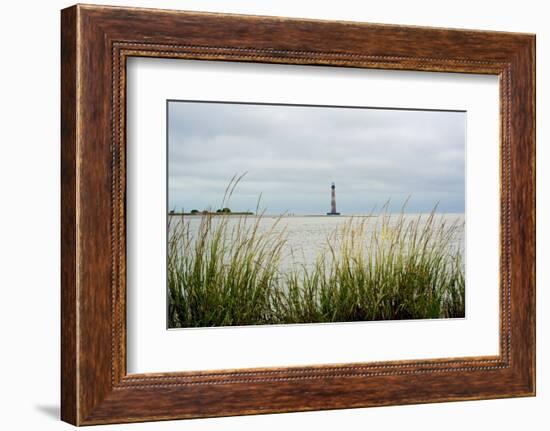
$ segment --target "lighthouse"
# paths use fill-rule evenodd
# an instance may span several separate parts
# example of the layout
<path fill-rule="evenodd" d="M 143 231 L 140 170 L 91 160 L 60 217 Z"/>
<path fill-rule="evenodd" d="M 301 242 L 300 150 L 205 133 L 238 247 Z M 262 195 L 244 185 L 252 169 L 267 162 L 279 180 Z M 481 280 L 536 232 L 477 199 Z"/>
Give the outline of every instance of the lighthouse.
<path fill-rule="evenodd" d="M 335 189 L 335 185 L 334 181 L 331 185 L 331 211 L 326 214 L 329 215 L 340 215 L 336 208 L 336 198 Z"/>

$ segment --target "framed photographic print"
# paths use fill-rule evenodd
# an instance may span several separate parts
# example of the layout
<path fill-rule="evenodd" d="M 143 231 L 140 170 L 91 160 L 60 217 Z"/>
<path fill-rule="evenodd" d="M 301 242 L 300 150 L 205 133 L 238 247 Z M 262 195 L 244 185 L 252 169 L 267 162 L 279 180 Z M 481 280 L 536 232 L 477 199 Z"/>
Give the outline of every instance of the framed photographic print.
<path fill-rule="evenodd" d="M 62 11 L 62 420 L 80 425 L 526 396 L 535 395 L 535 39 L 534 35 L 159 10 L 77 5 Z"/>

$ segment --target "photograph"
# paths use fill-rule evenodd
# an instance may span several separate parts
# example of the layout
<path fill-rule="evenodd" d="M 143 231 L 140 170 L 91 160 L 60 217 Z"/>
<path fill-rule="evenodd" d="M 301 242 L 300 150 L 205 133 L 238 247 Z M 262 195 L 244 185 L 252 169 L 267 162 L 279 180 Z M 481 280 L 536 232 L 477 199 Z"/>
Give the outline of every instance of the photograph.
<path fill-rule="evenodd" d="M 167 134 L 167 328 L 184 328 L 464 318 L 466 290 L 465 221 L 466 111 L 384 107 L 311 105 L 183 100 L 166 101 Z"/>
<path fill-rule="evenodd" d="M 450 11 L 433 0 L 364 3 L 274 1 L 260 2 L 164 2 L 119 0 L 102 5 L 37 2 L 32 10 L 13 1 L 5 7 L 9 66 L 4 100 L 12 116 L 2 129 L 8 151 L 6 177 L 7 285 L 3 328 L 19 354 L 5 355 L 10 404 L 5 429 L 61 429 L 65 427 L 120 424 L 120 429 L 227 429 L 250 430 L 387 428 L 453 431 L 479 427 L 481 416 L 501 431 L 544 423 L 550 399 L 538 389 L 550 385 L 550 372 L 539 376 L 547 338 L 537 287 L 544 286 L 544 244 L 550 244 L 550 229 L 541 229 L 550 193 L 535 193 L 550 172 L 536 167 L 550 161 L 537 149 L 536 138 L 546 126 L 545 93 L 544 52 L 550 33 L 542 2 L 529 1 L 503 8 L 501 3 L 466 2 Z"/>

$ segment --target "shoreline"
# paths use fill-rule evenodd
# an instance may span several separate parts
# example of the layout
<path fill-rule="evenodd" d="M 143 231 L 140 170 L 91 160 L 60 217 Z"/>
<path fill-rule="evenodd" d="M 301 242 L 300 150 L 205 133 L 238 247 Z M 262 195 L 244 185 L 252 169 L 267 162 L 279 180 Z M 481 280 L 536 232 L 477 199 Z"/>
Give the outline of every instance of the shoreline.
<path fill-rule="evenodd" d="M 171 216 L 201 217 L 208 216 L 222 217 L 241 216 L 260 217 L 271 218 L 306 218 L 304 217 L 311 218 L 317 217 L 332 218 L 360 217 L 376 217 L 376 215 L 362 214 L 341 214 L 337 215 L 331 214 L 297 214 L 293 215 L 279 214 L 257 214 L 251 213 L 244 212 L 240 213 L 209 213 L 205 214 L 177 213 L 170 213 L 166 215 Z"/>
<path fill-rule="evenodd" d="M 264 218 L 348 218 L 352 217 L 357 218 L 375 218 L 379 216 L 376 214 L 342 214 L 338 215 L 324 214 L 295 214 L 291 215 L 281 214 L 258 214 L 243 212 L 239 213 L 213 213 L 201 214 L 179 213 L 170 213 L 166 216 L 178 216 L 193 217 L 197 218 L 206 216 L 223 217 L 240 217 L 245 216 L 257 218 L 261 217 Z M 436 215 L 459 216 L 465 216 L 465 213 L 435 213 Z M 429 213 L 405 213 L 404 216 L 412 216 L 429 215 Z M 397 216 L 402 215 L 399 213 L 389 213 L 388 216 Z"/>

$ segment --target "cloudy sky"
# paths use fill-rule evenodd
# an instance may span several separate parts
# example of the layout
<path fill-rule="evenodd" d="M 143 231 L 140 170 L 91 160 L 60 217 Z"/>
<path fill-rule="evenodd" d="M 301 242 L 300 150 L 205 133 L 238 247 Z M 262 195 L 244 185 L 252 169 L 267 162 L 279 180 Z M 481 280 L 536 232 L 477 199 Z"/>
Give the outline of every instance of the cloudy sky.
<path fill-rule="evenodd" d="M 216 103 L 169 101 L 168 106 L 168 174 L 169 208 L 186 211 L 219 208 L 227 185 L 233 175 L 248 172 L 228 204 L 233 211 L 254 210 L 261 193 L 261 205 L 268 213 L 323 214 L 330 210 L 330 184 L 336 183 L 337 209 L 344 214 L 368 213 L 390 200 L 393 209 L 398 209 L 409 195 L 408 212 L 429 212 L 437 202 L 441 212 L 464 212 L 465 198 L 465 112 L 396 110 Z"/>

